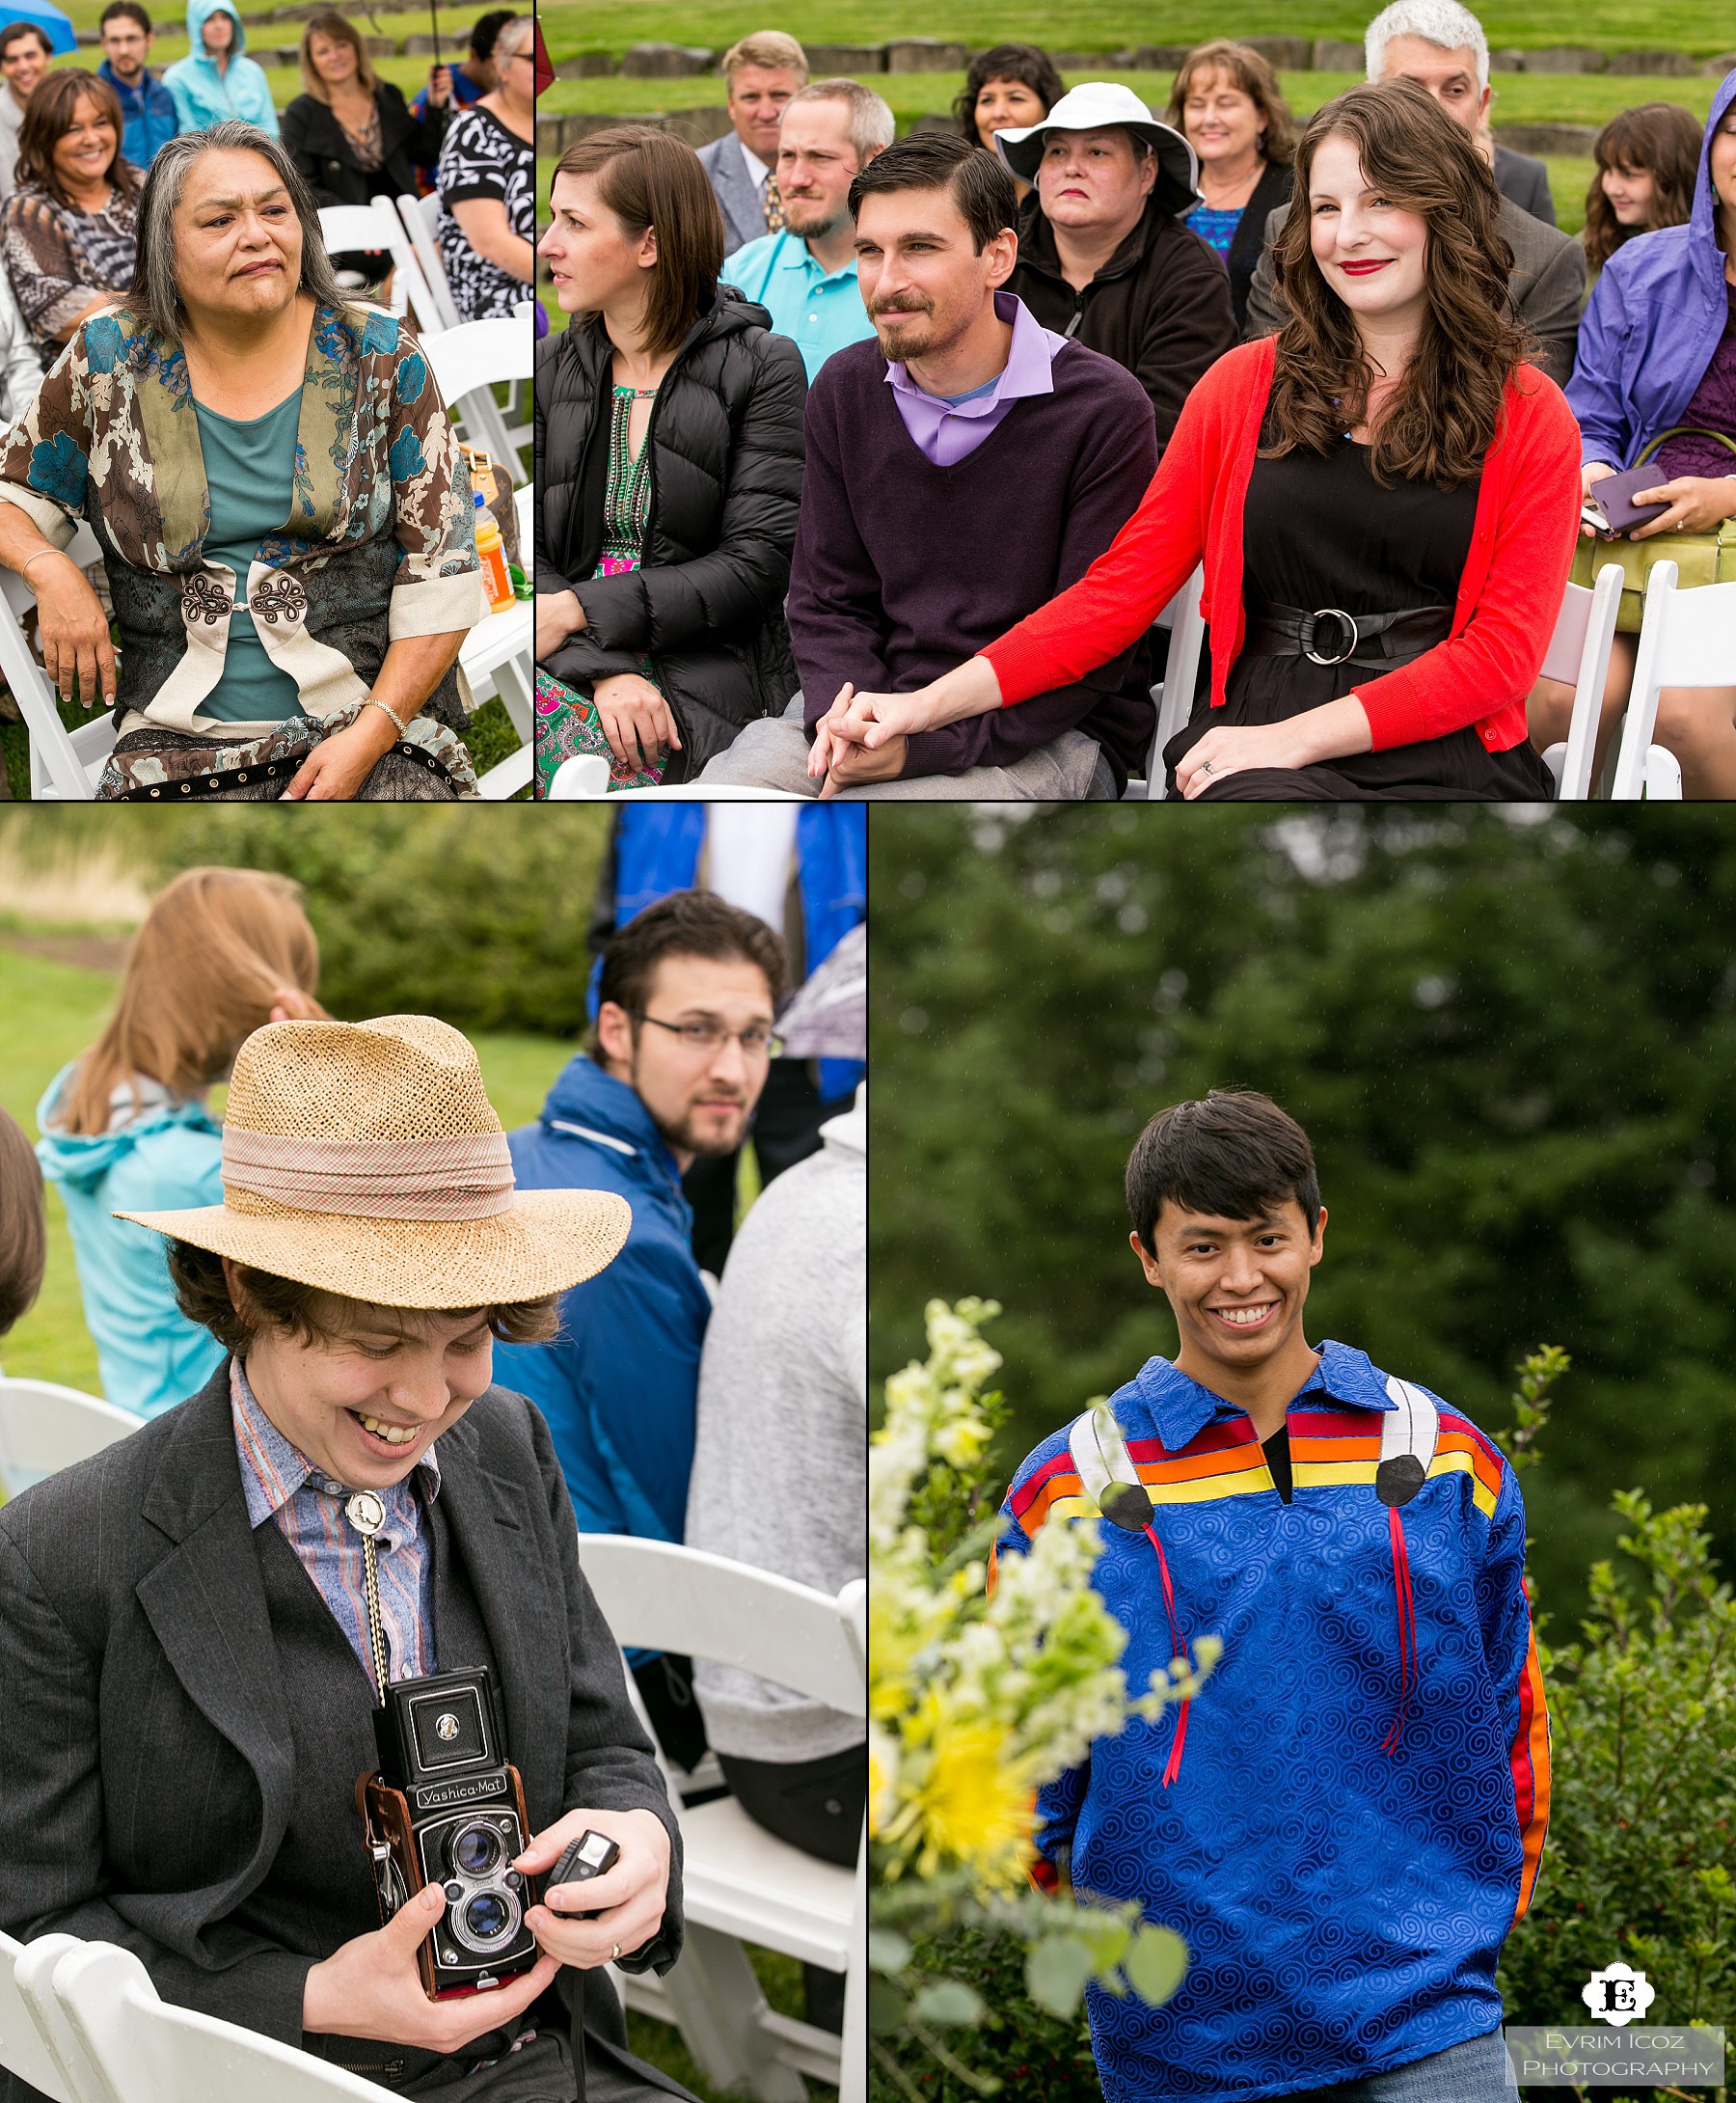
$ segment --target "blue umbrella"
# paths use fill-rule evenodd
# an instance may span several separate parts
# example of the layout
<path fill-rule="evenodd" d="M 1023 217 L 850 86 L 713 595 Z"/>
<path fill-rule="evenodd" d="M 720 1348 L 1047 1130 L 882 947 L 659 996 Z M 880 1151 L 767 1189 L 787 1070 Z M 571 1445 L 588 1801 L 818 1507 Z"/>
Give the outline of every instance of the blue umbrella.
<path fill-rule="evenodd" d="M 41 29 L 49 41 L 51 52 L 56 55 L 75 54 L 78 47 L 73 26 L 67 14 L 44 0 L 8 0 L 0 14 L 0 29 L 14 23 L 28 23 Z"/>

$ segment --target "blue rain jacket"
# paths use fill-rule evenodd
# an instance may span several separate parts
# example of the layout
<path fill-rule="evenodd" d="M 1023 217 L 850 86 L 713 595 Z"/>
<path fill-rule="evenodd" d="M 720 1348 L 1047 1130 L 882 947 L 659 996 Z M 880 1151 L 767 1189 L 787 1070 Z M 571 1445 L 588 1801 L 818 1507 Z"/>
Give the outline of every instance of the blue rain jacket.
<path fill-rule="evenodd" d="M 277 138 L 281 133 L 278 118 L 266 73 L 256 62 L 245 57 L 246 33 L 235 5 L 225 6 L 222 0 L 189 0 L 186 22 L 191 53 L 165 68 L 163 83 L 173 95 L 182 132 L 203 130 L 223 119 L 237 118 L 257 124 Z M 204 21 L 217 12 L 229 12 L 235 24 L 227 69 L 221 72 L 202 44 Z"/>

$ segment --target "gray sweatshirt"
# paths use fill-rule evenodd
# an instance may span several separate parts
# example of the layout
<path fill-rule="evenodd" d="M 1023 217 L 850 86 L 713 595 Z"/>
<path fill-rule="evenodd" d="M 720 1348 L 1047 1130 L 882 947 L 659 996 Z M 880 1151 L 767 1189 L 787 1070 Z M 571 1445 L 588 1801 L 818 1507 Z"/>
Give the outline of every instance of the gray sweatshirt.
<path fill-rule="evenodd" d="M 768 1570 L 831 1595 L 866 1572 L 866 1114 L 864 1090 L 853 1109 L 823 1127 L 823 1150 L 774 1179 L 749 1212 L 733 1243 L 706 1336 L 699 1378 L 696 1444 L 686 1520 L 686 1544 Z M 754 1761 L 797 1762 L 822 1759 L 865 1741 L 865 1717 L 847 1715 L 730 1667 L 701 1661 L 695 1682 L 711 1743 L 720 1752 Z"/>

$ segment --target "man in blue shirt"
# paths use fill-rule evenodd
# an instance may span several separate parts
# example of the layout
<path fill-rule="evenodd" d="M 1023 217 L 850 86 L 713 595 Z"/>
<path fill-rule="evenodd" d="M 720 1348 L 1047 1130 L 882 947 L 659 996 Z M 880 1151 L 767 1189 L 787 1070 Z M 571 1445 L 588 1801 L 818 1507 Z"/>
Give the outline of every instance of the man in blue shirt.
<path fill-rule="evenodd" d="M 896 121 L 881 96 L 850 79 L 828 78 L 803 87 L 787 102 L 781 123 L 775 175 L 783 207 L 784 229 L 750 241 L 726 259 L 722 278 L 770 311 L 773 332 L 790 337 L 800 347 L 810 385 L 830 352 L 874 335 L 857 285 L 854 223 L 848 205 L 849 187 L 857 172 L 894 140 Z"/>
<path fill-rule="evenodd" d="M 125 159 L 141 170 L 148 168 L 158 150 L 179 131 L 176 105 L 170 91 L 149 71 L 147 62 L 154 39 L 151 19 L 140 0 L 112 0 L 100 16 L 99 35 L 105 56 L 97 74 L 112 87 L 122 111 L 124 128 L 122 151 Z"/>

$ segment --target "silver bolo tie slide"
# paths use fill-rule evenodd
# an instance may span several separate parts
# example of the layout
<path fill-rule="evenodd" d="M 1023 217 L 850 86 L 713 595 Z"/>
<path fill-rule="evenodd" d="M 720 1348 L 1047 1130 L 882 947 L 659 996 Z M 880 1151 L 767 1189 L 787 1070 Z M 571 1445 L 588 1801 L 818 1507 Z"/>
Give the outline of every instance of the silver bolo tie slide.
<path fill-rule="evenodd" d="M 363 1489 L 350 1494 L 343 1507 L 349 1522 L 363 1538 L 368 1641 L 375 1673 L 377 1698 L 382 1704 L 389 1678 L 388 1655 L 378 1591 L 376 1536 L 384 1524 L 386 1515 L 382 1500 L 374 1491 Z"/>

